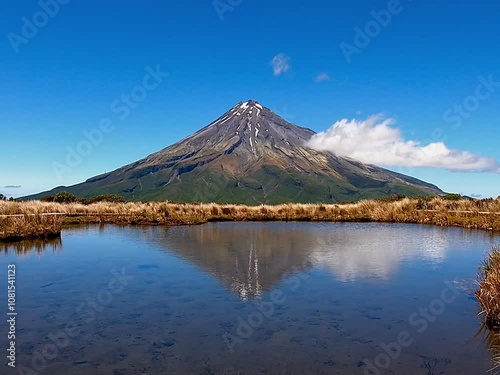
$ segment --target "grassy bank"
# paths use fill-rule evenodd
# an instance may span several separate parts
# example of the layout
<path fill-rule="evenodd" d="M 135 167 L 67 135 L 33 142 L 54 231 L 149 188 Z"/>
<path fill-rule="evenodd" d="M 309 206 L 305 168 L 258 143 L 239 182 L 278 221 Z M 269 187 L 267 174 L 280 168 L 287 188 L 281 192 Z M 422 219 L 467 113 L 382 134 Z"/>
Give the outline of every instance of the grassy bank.
<path fill-rule="evenodd" d="M 60 237 L 63 220 L 63 216 L 20 215 L 22 216 L 10 217 L 0 217 L 0 241 L 14 241 L 24 239 L 48 239 Z"/>
<path fill-rule="evenodd" d="M 379 201 L 373 200 L 350 204 L 291 204 L 251 206 L 211 204 L 189 204 L 162 202 L 136 203 L 120 203 L 100 202 L 86 205 L 79 203 L 66 204 L 36 201 L 22 202 L 0 202 L 0 224 L 0 239 L 24 238 L 37 238 L 56 235 L 61 229 L 61 224 L 96 223 L 163 225 L 182 225 L 199 224 L 211 221 L 301 221 L 382 222 L 431 224 L 442 226 L 454 226 L 495 231 L 500 231 L 500 199 L 478 200 L 448 200 L 440 198 L 426 199 L 412 199 L 406 198 L 394 201 Z M 22 215 L 14 217 L 4 215 Z"/>
<path fill-rule="evenodd" d="M 500 368 L 500 246 L 495 246 L 491 252 L 486 258 L 479 271 L 479 290 L 475 293 L 481 307 L 481 314 L 483 318 L 485 326 L 491 331 L 489 338 L 494 355 L 495 364 Z"/>
<path fill-rule="evenodd" d="M 476 296 L 481 306 L 486 326 L 493 330 L 500 330 L 500 246 L 495 246 L 482 265 L 479 274 L 479 281 L 480 289 L 476 292 Z"/>

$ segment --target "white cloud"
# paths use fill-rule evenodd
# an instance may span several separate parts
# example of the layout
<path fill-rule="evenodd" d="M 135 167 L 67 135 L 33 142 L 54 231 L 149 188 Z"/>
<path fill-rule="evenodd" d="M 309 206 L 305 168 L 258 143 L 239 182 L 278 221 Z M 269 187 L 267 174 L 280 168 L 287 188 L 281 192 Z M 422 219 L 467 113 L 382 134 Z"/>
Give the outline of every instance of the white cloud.
<path fill-rule="evenodd" d="M 315 77 L 315 81 L 319 83 L 324 82 L 330 81 L 331 79 L 331 78 L 328 73 L 320 73 Z"/>
<path fill-rule="evenodd" d="M 399 129 L 394 127 L 395 119 L 386 119 L 378 114 L 363 121 L 343 119 L 337 122 L 328 130 L 314 135 L 306 145 L 317 150 L 330 151 L 340 156 L 350 157 L 366 163 L 378 165 L 393 166 L 422 167 L 443 168 L 451 171 L 500 173 L 500 165 L 495 159 L 486 157 L 469 152 L 449 149 L 444 143 L 440 142 L 423 145 L 417 141 L 404 139 Z"/>
<path fill-rule="evenodd" d="M 290 69 L 291 65 L 290 64 L 290 57 L 284 54 L 285 53 L 281 53 L 277 55 L 272 59 L 270 64 L 272 65 L 275 77 L 276 76 L 278 76 L 286 72 Z"/>

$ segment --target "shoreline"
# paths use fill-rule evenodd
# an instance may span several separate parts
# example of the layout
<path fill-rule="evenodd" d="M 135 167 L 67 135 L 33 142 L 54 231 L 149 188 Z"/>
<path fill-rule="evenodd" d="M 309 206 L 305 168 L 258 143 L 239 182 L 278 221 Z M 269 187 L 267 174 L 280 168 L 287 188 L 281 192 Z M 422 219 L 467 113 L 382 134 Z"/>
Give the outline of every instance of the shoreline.
<path fill-rule="evenodd" d="M 441 198 L 405 198 L 397 200 L 371 200 L 342 204 L 290 204 L 250 206 L 229 204 L 152 202 L 144 203 L 115 203 L 103 202 L 87 205 L 76 203 L 65 204 L 34 201 L 24 202 L 0 202 L 0 241 L 5 242 L 19 241 L 25 239 L 47 239 L 59 236 L 66 225 L 91 224 L 145 225 L 158 226 L 198 225 L 209 222 L 240 222 L 251 221 L 270 222 L 274 221 L 289 222 L 358 222 L 420 224 L 500 232 L 500 199 L 475 201 L 471 200 L 448 200 Z"/>
<path fill-rule="evenodd" d="M 479 288 L 474 295 L 480 306 L 481 310 L 480 314 L 482 318 L 484 327 L 489 331 L 489 339 L 494 355 L 495 365 L 500 366 L 500 245 L 495 245 L 485 259 L 480 267 L 478 277 L 478 282 Z"/>

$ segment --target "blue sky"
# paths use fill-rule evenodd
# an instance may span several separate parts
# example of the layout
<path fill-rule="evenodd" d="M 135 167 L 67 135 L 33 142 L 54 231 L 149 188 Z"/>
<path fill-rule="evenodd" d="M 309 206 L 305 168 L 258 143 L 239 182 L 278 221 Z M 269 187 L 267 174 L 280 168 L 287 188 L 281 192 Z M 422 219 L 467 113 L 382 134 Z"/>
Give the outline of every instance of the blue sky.
<path fill-rule="evenodd" d="M 445 142 L 447 151 L 461 150 L 439 164 L 429 155 L 420 163 L 400 161 L 390 168 L 436 184 L 446 191 L 494 197 L 500 195 L 499 150 L 500 86 L 494 84 L 476 91 L 483 81 L 500 82 L 500 25 L 497 19 L 500 5 L 493 1 L 457 1 L 452 4 L 427 0 L 332 2 L 318 1 L 208 0 L 99 2 L 92 0 L 60 0 L 57 10 L 48 0 L 51 15 L 45 16 L 39 1 L 6 2 L 0 4 L 0 114 L 1 148 L 0 193 L 16 196 L 80 182 L 92 176 L 112 170 L 166 147 L 206 125 L 239 101 L 254 99 L 295 123 L 330 135 L 339 129 L 331 126 L 343 119 L 356 120 L 347 123 L 370 127 L 370 134 L 388 118 L 386 129 L 398 130 L 389 140 L 390 144 L 371 151 L 387 156 L 383 148 L 395 145 L 422 147 L 430 143 Z M 68 153 L 86 139 L 84 133 L 98 130 L 104 118 L 106 128 L 80 159 L 67 163 Z M 139 89 L 152 69 L 169 74 L 147 82 L 149 90 Z M 123 109 L 122 96 L 134 91 L 142 99 Z M 364 40 L 356 40 L 356 29 L 369 34 Z M 457 116 L 456 103 L 470 109 Z M 24 24 L 26 20 L 41 25 L 33 30 Z M 356 50 L 346 58 L 346 44 Z M 369 119 L 378 114 L 379 121 L 371 124 Z M 419 157 L 413 150 L 407 156 L 414 159 Z M 358 150 L 359 157 L 373 157 Z"/>

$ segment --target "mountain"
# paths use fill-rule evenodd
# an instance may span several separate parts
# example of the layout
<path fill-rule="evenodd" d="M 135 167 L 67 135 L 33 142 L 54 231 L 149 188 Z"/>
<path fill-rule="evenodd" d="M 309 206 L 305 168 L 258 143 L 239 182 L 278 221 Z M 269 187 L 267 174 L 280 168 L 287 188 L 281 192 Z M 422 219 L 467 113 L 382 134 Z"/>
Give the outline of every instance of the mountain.
<path fill-rule="evenodd" d="M 246 102 L 240 102 L 212 123 L 185 139 L 143 159 L 108 173 L 93 177 L 82 183 L 73 186 L 56 188 L 27 198 L 34 199 L 66 190 L 80 197 L 90 197 L 102 194 L 119 194 L 130 200 L 164 200 L 188 202 L 212 202 L 249 204 L 293 202 L 329 202 L 352 201 L 368 198 L 379 198 L 394 194 L 407 195 L 435 195 L 443 193 L 438 187 L 419 180 L 372 165 L 367 165 L 353 159 L 337 156 L 331 153 L 312 150 L 304 145 L 315 132 L 290 123 L 255 101 L 251 100 Z"/>

